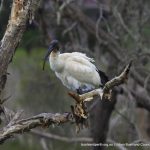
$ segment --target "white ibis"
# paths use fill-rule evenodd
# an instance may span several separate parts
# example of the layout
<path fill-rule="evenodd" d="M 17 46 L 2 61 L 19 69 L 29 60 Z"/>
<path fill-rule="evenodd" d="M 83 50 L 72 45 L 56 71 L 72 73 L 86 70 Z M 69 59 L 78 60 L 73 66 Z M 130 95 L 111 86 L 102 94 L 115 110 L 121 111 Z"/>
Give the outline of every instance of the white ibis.
<path fill-rule="evenodd" d="M 97 69 L 95 65 L 94 64 L 93 65 L 94 61 L 93 59 L 86 56 L 87 55 L 79 52 L 66 53 L 62 53 L 62 55 L 59 50 L 59 43 L 57 40 L 53 40 L 50 44 L 48 50 L 48 51 L 44 59 L 43 67 L 43 71 L 44 69 L 45 63 L 48 57 L 51 69 L 55 72 L 56 76 L 60 79 L 64 86 L 65 86 L 71 90 L 75 91 L 79 94 L 82 94 L 95 88 L 102 87 L 103 87 L 106 82 L 108 81 L 108 77 L 105 74 L 105 73 Z"/>

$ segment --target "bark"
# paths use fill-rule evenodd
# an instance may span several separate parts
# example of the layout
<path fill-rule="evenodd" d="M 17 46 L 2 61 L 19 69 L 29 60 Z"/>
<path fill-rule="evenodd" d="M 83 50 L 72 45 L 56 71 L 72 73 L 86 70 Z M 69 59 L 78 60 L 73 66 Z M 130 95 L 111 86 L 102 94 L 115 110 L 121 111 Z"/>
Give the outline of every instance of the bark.
<path fill-rule="evenodd" d="M 39 127 L 39 126 L 43 127 L 47 127 L 53 124 L 61 124 L 67 122 L 71 120 L 71 114 L 69 113 L 60 114 L 58 113 L 54 114 L 50 113 L 43 113 L 32 117 L 27 119 L 23 119 L 18 121 L 19 116 L 20 118 L 20 113 L 17 113 L 7 126 L 2 129 L 0 133 L 0 143 L 2 143 L 6 141 L 6 140 L 10 138 L 15 134 L 21 134 L 28 131 L 28 132 L 33 128 Z"/>
<path fill-rule="evenodd" d="M 99 101 L 98 99 L 98 101 L 94 108 L 90 113 L 90 121 L 91 135 L 93 139 L 93 142 L 96 143 L 106 143 L 108 130 L 109 130 L 109 122 L 112 112 L 114 109 L 116 102 L 116 96 L 115 92 L 113 92 L 113 96 L 111 100 L 112 101 L 105 100 Z M 101 150 L 105 148 L 101 146 L 100 146 L 93 147 L 93 150 Z"/>
<path fill-rule="evenodd" d="M 3 89 L 4 89 L 7 77 L 7 69 L 10 62 L 12 58 L 14 53 L 17 46 L 21 40 L 23 34 L 25 30 L 26 24 L 29 17 L 32 17 L 33 19 L 34 13 L 39 4 L 40 0 L 34 0 L 36 1 L 28 0 L 29 1 L 21 0 L 14 0 L 12 6 L 10 18 L 8 22 L 7 28 L 3 37 L 0 44 L 0 83 L 0 94 Z"/>

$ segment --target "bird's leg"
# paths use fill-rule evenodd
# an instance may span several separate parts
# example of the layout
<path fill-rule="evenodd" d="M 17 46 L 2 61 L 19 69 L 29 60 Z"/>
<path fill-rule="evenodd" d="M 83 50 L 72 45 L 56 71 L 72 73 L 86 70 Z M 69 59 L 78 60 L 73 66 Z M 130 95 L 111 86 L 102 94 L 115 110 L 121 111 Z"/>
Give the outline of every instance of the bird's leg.
<path fill-rule="evenodd" d="M 80 87 L 76 90 L 79 95 L 83 94 L 84 93 L 82 89 L 82 87 L 81 89 Z"/>

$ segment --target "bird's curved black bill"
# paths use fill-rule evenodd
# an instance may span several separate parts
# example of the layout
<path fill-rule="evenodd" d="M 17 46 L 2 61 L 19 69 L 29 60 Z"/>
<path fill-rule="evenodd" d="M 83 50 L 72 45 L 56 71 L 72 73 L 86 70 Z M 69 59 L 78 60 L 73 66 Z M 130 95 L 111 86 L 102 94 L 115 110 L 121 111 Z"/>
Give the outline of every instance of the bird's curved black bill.
<path fill-rule="evenodd" d="M 44 70 L 46 61 L 53 49 L 53 48 L 54 47 L 50 46 L 44 58 L 43 66 L 43 70 Z"/>

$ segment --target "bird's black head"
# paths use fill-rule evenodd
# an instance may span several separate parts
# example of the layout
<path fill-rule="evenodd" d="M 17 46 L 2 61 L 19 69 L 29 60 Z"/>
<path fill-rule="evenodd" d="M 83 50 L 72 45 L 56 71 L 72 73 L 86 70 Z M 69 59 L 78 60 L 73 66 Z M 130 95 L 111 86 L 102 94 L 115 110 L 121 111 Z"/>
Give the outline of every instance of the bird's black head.
<path fill-rule="evenodd" d="M 51 53 L 52 51 L 57 52 L 59 49 L 59 44 L 58 40 L 52 40 L 50 44 L 47 52 L 44 58 L 43 69 L 44 71 L 45 63 L 47 59 Z"/>
<path fill-rule="evenodd" d="M 49 46 L 48 50 L 49 54 L 53 51 L 58 51 L 59 49 L 59 44 L 58 40 L 52 40 Z"/>

